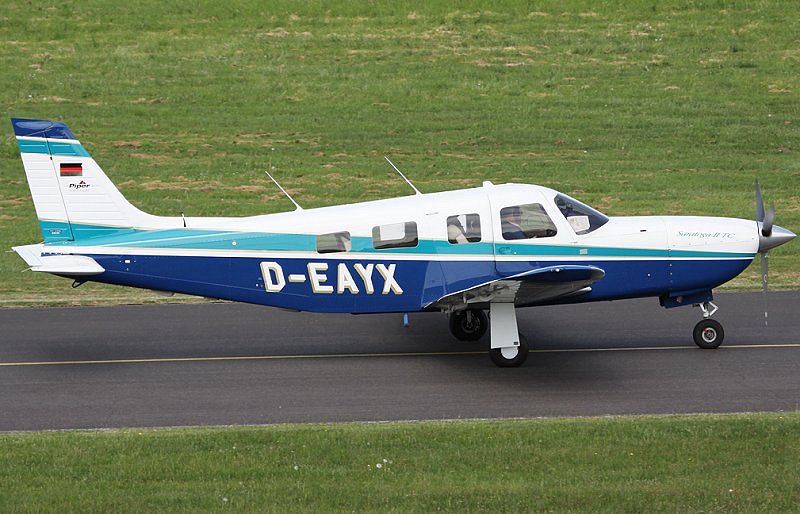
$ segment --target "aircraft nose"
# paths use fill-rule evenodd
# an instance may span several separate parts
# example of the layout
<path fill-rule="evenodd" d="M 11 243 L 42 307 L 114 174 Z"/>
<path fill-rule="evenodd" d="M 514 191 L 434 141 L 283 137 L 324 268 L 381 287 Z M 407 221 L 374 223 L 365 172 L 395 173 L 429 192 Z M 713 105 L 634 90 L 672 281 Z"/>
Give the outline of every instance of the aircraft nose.
<path fill-rule="evenodd" d="M 773 226 L 770 236 L 765 236 L 759 232 L 759 245 L 758 252 L 764 252 L 790 241 L 796 237 L 796 234 L 786 229 L 779 226 Z"/>

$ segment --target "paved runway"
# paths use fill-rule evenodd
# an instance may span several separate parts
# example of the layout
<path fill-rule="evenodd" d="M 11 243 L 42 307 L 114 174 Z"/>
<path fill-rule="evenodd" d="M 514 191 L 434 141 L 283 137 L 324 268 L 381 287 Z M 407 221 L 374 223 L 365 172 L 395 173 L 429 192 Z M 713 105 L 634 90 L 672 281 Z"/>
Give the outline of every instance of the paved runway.
<path fill-rule="evenodd" d="M 797 410 L 800 404 L 800 292 L 770 293 L 770 327 L 764 328 L 761 294 L 719 294 L 717 318 L 727 330 L 724 346 L 715 351 L 700 350 L 693 345 L 690 332 L 701 314 L 695 308 L 662 309 L 654 299 L 518 310 L 520 330 L 534 348 L 523 368 L 496 369 L 485 352 L 489 342 L 460 343 L 450 336 L 444 314 L 411 314 L 411 327 L 403 328 L 401 315 L 328 315 L 290 312 L 238 304 L 215 304 L 0 310 L 0 430 L 248 424 L 374 420 L 395 420 Z"/>

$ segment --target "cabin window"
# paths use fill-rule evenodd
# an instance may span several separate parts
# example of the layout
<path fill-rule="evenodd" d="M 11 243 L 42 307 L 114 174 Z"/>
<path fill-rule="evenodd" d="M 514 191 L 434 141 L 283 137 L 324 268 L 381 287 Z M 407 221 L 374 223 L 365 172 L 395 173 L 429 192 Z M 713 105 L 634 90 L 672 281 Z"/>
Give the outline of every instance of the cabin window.
<path fill-rule="evenodd" d="M 600 227 L 609 221 L 608 217 L 596 210 L 566 195 L 559 193 L 555 199 L 555 203 L 561 212 L 577 235 L 582 235 L 593 231 Z"/>
<path fill-rule="evenodd" d="M 413 221 L 375 226 L 372 231 L 373 245 L 374 249 L 382 249 L 408 247 L 416 247 L 418 244 L 417 224 Z"/>
<path fill-rule="evenodd" d="M 324 234 L 317 236 L 316 243 L 317 253 L 323 253 L 346 252 L 351 250 L 351 240 L 350 233 L 346 231 L 339 232 Z"/>
<path fill-rule="evenodd" d="M 551 219 L 541 205 L 537 203 L 521 205 L 505 207 L 500 211 L 502 235 L 504 239 L 508 240 L 538 238 L 556 236 L 557 230 Z"/>
<path fill-rule="evenodd" d="M 471 214 L 466 214 L 451 216 L 447 217 L 447 225 L 448 241 L 452 244 L 460 244 L 472 242 L 477 242 L 481 241 L 480 215 L 473 213 Z"/>

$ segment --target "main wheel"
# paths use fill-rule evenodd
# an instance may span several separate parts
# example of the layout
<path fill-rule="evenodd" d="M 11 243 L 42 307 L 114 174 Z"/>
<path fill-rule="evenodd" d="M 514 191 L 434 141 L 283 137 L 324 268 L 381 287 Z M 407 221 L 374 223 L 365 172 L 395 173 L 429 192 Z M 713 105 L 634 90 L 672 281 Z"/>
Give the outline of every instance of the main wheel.
<path fill-rule="evenodd" d="M 493 363 L 499 367 L 518 367 L 524 363 L 529 353 L 529 346 L 527 342 L 520 338 L 520 346 L 490 349 L 489 354 Z"/>
<path fill-rule="evenodd" d="M 704 319 L 697 323 L 693 331 L 693 336 L 695 344 L 701 348 L 706 349 L 715 349 L 720 346 L 724 338 L 724 331 L 721 324 L 715 320 L 711 319 Z"/>
<path fill-rule="evenodd" d="M 458 339 L 462 341 L 475 341 L 481 338 L 485 333 L 488 327 L 488 319 L 486 315 L 482 310 L 470 309 L 471 310 L 458 311 L 451 313 L 449 317 L 449 327 L 452 334 Z"/>

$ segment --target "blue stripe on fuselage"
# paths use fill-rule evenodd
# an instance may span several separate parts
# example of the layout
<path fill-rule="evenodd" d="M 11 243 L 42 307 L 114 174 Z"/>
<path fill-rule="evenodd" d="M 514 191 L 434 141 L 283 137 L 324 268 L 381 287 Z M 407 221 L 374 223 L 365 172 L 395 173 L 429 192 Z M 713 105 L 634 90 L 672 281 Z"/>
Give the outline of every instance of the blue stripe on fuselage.
<path fill-rule="evenodd" d="M 498 279 L 493 261 L 369 260 L 357 260 L 233 257 L 90 255 L 107 271 L 91 279 L 102 282 L 197 295 L 299 310 L 323 312 L 393 312 L 416 311 L 444 296 Z M 593 265 L 604 270 L 606 274 L 604 278 L 592 285 L 591 293 L 550 303 L 608 300 L 663 295 L 671 292 L 715 287 L 739 274 L 751 261 L 746 259 L 736 260 L 714 260 L 670 261 L 660 260 L 616 261 L 564 261 L 559 264 Z M 266 292 L 262 262 L 274 262 L 279 266 L 285 283 L 279 292 Z M 326 265 L 327 269 L 316 268 L 314 273 L 322 291 L 332 287 L 331 292 L 312 292 L 309 262 Z M 385 290 L 386 280 L 377 266 L 392 267 L 391 278 L 403 291 Z M 363 270 L 368 269 L 374 292 L 368 293 L 364 278 L 355 267 L 358 262 Z M 531 268 L 550 265 L 554 262 L 530 262 Z M 290 275 L 304 278 L 303 282 L 291 282 Z M 267 279 L 276 283 L 279 279 L 273 274 Z M 346 267 L 344 273 L 339 270 L 339 265 Z"/>
<path fill-rule="evenodd" d="M 411 260 L 392 262 L 365 259 L 357 261 L 329 259 L 250 258 L 169 256 L 90 255 L 107 271 L 91 279 L 102 282 L 197 295 L 299 310 L 322 312 L 391 312 L 414 311 L 444 295 L 444 285 L 440 262 Z M 274 262 L 279 266 L 281 278 L 272 274 L 267 280 L 285 283 L 279 292 L 267 292 L 261 263 Z M 314 292 L 309 262 L 326 265 L 327 269 L 317 266 L 313 273 L 321 291 L 332 287 L 332 292 Z M 386 282 L 396 283 L 400 290 L 386 290 Z M 479 266 L 488 271 L 493 270 L 493 263 L 489 262 Z M 292 282 L 292 275 L 303 278 L 303 282 Z M 340 265 L 347 269 L 343 274 L 339 269 Z M 342 290 L 339 283 L 350 285 Z M 356 268 L 356 263 L 361 265 L 361 274 Z M 367 281 L 373 291 L 368 293 Z"/>

